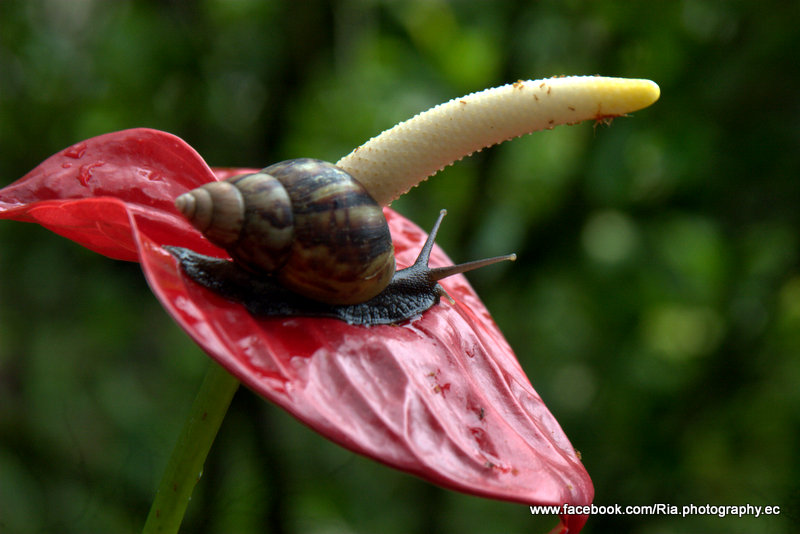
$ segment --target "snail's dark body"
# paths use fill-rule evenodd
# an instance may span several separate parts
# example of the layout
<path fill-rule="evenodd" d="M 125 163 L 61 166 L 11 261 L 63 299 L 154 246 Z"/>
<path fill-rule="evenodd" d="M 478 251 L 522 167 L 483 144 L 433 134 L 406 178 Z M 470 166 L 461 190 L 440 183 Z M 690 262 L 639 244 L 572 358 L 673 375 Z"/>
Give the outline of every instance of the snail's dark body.
<path fill-rule="evenodd" d="M 230 300 L 244 305 L 251 314 L 261 317 L 280 316 L 307 316 L 336 318 L 352 324 L 366 325 L 392 324 L 407 320 L 419 315 L 436 304 L 445 292 L 431 274 L 437 272 L 428 268 L 428 259 L 435 235 L 433 231 L 429 237 L 429 246 L 424 247 L 416 263 L 411 267 L 397 271 L 385 289 L 373 298 L 361 303 L 346 305 L 333 305 L 313 300 L 296 294 L 280 284 L 274 278 L 259 276 L 231 261 L 202 255 L 188 249 L 177 247 L 166 247 L 180 262 L 185 273 L 196 282 Z"/>
<path fill-rule="evenodd" d="M 178 197 L 176 206 L 211 242 L 227 250 L 233 261 L 204 256 L 188 249 L 167 247 L 180 262 L 185 273 L 195 281 L 229 299 L 243 304 L 252 314 L 260 316 L 324 316 L 364 325 L 397 323 L 417 316 L 438 302 L 444 292 L 438 282 L 441 278 L 511 257 L 496 258 L 430 270 L 428 261 L 438 227 L 444 214 L 443 210 L 414 266 L 396 272 L 391 236 L 381 208 L 357 180 L 335 165 L 317 160 L 303 158 L 274 164 L 257 173 L 233 177 L 220 182 L 212 182 Z"/>

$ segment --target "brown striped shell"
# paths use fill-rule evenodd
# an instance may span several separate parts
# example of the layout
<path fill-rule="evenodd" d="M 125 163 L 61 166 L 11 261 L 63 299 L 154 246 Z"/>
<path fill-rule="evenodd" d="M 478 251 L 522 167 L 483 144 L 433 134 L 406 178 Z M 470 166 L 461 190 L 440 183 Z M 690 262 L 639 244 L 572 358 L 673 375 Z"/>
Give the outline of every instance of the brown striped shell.
<path fill-rule="evenodd" d="M 277 278 L 286 288 L 311 299 L 332 304 L 353 304 L 363 302 L 378 294 L 388 285 L 395 271 L 392 241 L 382 209 L 359 183 L 344 171 L 329 163 L 314 159 L 302 158 L 274 164 L 255 174 L 237 176 L 223 181 L 210 183 L 182 195 L 176 201 L 177 209 L 213 243 L 225 249 L 237 263 L 251 271 L 269 273 Z"/>

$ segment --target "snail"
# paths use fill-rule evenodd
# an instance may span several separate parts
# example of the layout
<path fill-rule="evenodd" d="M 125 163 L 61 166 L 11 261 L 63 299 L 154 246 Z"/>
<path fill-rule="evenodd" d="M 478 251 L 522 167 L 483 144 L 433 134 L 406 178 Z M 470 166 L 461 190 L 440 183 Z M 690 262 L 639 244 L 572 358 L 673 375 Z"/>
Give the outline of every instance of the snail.
<path fill-rule="evenodd" d="M 208 257 L 185 248 L 167 247 L 191 279 L 233 301 L 243 304 L 255 316 L 325 316 L 365 325 L 397 323 L 420 314 L 438 302 L 444 291 L 438 283 L 442 278 L 504 260 L 515 260 L 514 254 L 439 268 L 428 268 L 428 259 L 444 213 L 443 209 L 413 267 L 396 271 L 391 235 L 381 207 L 357 180 L 335 165 L 317 159 L 301 158 L 273 164 L 256 173 L 236 176 L 217 182 L 211 182 L 177 197 L 176 207 L 209 241 L 227 251 L 233 260 Z"/>

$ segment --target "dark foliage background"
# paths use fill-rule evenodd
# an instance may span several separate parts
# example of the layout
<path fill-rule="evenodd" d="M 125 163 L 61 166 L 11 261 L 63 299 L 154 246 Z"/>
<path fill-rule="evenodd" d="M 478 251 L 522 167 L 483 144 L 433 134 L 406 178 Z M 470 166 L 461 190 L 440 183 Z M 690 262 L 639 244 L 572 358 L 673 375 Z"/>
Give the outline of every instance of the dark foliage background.
<path fill-rule="evenodd" d="M 654 504 L 781 505 L 780 517 L 595 516 L 585 532 L 674 533 L 796 532 L 800 526 L 800 242 L 798 5 L 792 2 L 552 2 L 341 1 L 273 2 L 205 0 L 179 2 L 1 1 L 0 6 L 0 185 L 11 183 L 54 152 L 90 136 L 140 125 L 163 129 L 183 137 L 213 165 L 259 166 L 297 156 L 335 160 L 378 132 L 428 107 L 463 94 L 523 78 L 592 73 L 654 79 L 663 88 L 660 103 L 606 128 L 586 124 L 528 136 L 461 161 L 394 204 L 398 210 L 427 227 L 441 206 L 450 209 L 439 242 L 457 260 L 516 250 L 521 260 L 471 276 L 533 382 L 582 456 L 596 486 L 596 504 Z M 0 532 L 131 532 L 141 528 L 152 494 L 208 361 L 157 305 L 136 265 L 107 260 L 34 226 L 0 223 Z M 342 450 L 245 390 L 234 401 L 189 510 L 185 532 L 360 533 L 544 532 L 554 521 L 531 517 L 525 506 L 489 501 L 445 491 Z"/>

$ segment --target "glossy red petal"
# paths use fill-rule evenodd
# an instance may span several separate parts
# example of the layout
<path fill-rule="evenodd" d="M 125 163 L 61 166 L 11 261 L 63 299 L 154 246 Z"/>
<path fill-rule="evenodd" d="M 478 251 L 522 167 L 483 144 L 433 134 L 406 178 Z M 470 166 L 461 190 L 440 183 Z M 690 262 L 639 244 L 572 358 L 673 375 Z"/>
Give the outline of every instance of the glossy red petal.
<path fill-rule="evenodd" d="M 461 275 L 442 282 L 456 303 L 442 302 L 419 318 L 398 326 L 359 327 L 331 319 L 255 319 L 237 306 L 184 278 L 168 253 L 151 240 L 142 238 L 142 264 L 152 288 L 176 320 L 211 355 L 250 388 L 279 405 L 322 434 L 348 448 L 447 487 L 478 495 L 530 504 L 589 504 L 593 496 L 592 482 L 557 422 L 533 389 L 515 357 L 480 300 Z M 386 208 L 400 268 L 412 263 L 427 236 L 418 227 Z M 565 524 L 575 533 L 585 521 L 585 516 L 570 516 Z M 430 265 L 445 265 L 451 262 L 435 247 Z"/>
<path fill-rule="evenodd" d="M 118 259 L 138 261 L 137 246 L 132 240 L 127 214 L 119 211 L 116 201 L 123 200 L 130 211 L 137 214 L 140 229 L 160 243 L 182 245 L 209 254 L 223 254 L 220 250 L 212 246 L 177 213 L 173 205 L 174 199 L 181 193 L 215 179 L 214 175 L 201 157 L 181 139 L 165 132 L 142 128 L 138 128 L 101 135 L 76 144 L 50 157 L 18 181 L 0 190 L 0 218 L 38 223 L 97 252 Z M 116 202 L 104 202 L 114 198 Z"/>
<path fill-rule="evenodd" d="M 167 243 L 206 252 L 215 250 L 178 216 L 171 201 L 180 193 L 215 178 L 192 149 L 173 136 L 150 130 L 131 130 L 94 138 L 53 156 L 20 181 L 0 191 L 0 217 L 36 222 L 108 256 L 140 260 L 151 288 L 174 318 L 206 352 L 253 390 L 276 403 L 323 435 L 355 451 L 447 487 L 474 494 L 528 504 L 589 504 L 594 496 L 591 481 L 562 430 L 531 385 L 499 330 L 463 275 L 441 282 L 456 303 L 442 302 L 421 317 L 398 326 L 359 327 L 331 319 L 255 319 L 239 307 L 185 278 L 173 257 L 161 247 Z M 418 227 L 386 208 L 400 268 L 413 262 L 426 236 Z M 564 516 L 558 532 L 578 532 L 587 516 Z M 431 266 L 448 264 L 450 260 L 436 247 L 431 258 Z M 221 178 L 240 170 L 220 169 L 214 172 Z M 77 159 L 81 165 L 63 165 Z"/>

